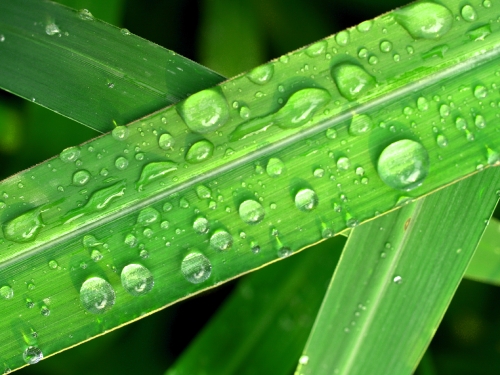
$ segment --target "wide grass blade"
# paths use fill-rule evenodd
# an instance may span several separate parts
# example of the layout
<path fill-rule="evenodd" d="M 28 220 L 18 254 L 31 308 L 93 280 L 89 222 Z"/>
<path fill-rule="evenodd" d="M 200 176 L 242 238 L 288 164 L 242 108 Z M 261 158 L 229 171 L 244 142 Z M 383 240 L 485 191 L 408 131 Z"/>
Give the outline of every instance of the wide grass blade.
<path fill-rule="evenodd" d="M 368 374 L 401 375 L 413 373 L 438 326 L 464 273 L 485 228 L 485 218 L 489 217 L 497 202 L 496 186 L 500 183 L 500 174 L 498 170 L 489 170 L 355 229 L 349 238 L 302 356 L 296 374 Z"/>
<path fill-rule="evenodd" d="M 292 372 L 303 348 L 339 257 L 345 240 L 339 237 L 324 242 L 285 261 L 273 264 L 242 279 L 232 294 L 190 346 L 165 375 L 189 375 L 202 373 L 214 375 L 249 374 L 260 374 L 287 375 Z"/>
<path fill-rule="evenodd" d="M 117 28 L 94 18 L 87 10 L 76 11 L 49 1 L 27 0 L 1 1 L 0 7 L 0 86 L 4 89 L 41 105 L 99 131 L 104 132 L 111 130 L 114 124 L 123 125 L 186 97 L 186 93 L 193 93 L 221 82 L 223 77 L 194 62 L 130 33 L 128 30 Z"/>
<path fill-rule="evenodd" d="M 491 219 L 487 227 L 475 253 L 464 276 L 472 280 L 488 283 L 500 286 L 500 221 L 497 219 Z"/>
<path fill-rule="evenodd" d="M 0 183 L 0 220 L 2 224 L 0 281 L 7 299 L 0 302 L 3 310 L 1 355 L 5 365 L 13 368 L 36 361 L 25 353 L 52 354 L 160 309 L 172 303 L 268 264 L 360 223 L 397 208 L 401 203 L 424 196 L 499 162 L 500 136 L 495 123 L 499 91 L 494 89 L 500 50 L 500 25 L 489 20 L 500 11 L 497 3 L 488 8 L 476 6 L 473 20 L 464 21 L 458 1 L 449 0 L 440 5 L 423 2 L 424 9 L 407 8 L 383 16 L 299 50 L 214 88 L 199 92 L 174 107 L 164 109 L 84 145 L 63 151 L 59 156 Z M 67 27 L 56 22 L 62 33 Z M 427 29 L 423 36 L 414 30 Z M 437 10 L 441 18 L 432 16 Z"/>

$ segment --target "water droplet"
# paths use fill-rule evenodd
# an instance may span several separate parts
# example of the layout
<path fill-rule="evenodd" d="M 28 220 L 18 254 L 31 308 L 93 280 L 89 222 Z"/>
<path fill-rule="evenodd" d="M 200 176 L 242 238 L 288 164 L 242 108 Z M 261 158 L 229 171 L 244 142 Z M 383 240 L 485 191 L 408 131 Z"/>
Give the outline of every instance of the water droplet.
<path fill-rule="evenodd" d="M 350 160 L 346 157 L 340 157 L 337 161 L 337 168 L 340 170 L 347 170 L 349 169 L 351 165 Z"/>
<path fill-rule="evenodd" d="M 308 56 L 313 58 L 321 55 L 324 54 L 328 46 L 328 45 L 327 41 L 323 40 L 321 40 L 307 47 L 306 51 L 305 51 Z"/>
<path fill-rule="evenodd" d="M 51 311 L 50 310 L 47 306 L 43 305 L 42 306 L 40 309 L 41 316 L 42 315 L 46 317 L 49 316 Z"/>
<path fill-rule="evenodd" d="M 457 117 L 455 121 L 456 127 L 459 130 L 466 130 L 467 128 L 467 122 L 464 118 L 460 117 Z"/>
<path fill-rule="evenodd" d="M 139 256 L 144 259 L 147 259 L 149 256 L 149 254 L 147 250 L 143 249 L 139 252 Z"/>
<path fill-rule="evenodd" d="M 368 55 L 368 51 L 367 49 L 363 47 L 364 48 L 360 48 L 358 52 L 358 57 L 361 58 L 366 58 Z"/>
<path fill-rule="evenodd" d="M 357 115 L 355 114 L 352 119 L 351 123 L 349 127 L 349 132 L 351 135 L 358 136 L 363 134 L 371 130 L 373 126 L 373 122 L 371 118 L 367 115 L 361 114 L 362 115 Z"/>
<path fill-rule="evenodd" d="M 90 174 L 87 170 L 78 170 L 80 171 L 76 171 L 73 175 L 72 181 L 74 185 L 78 186 L 82 186 L 86 184 L 87 184 L 90 179 L 91 175 Z"/>
<path fill-rule="evenodd" d="M 119 141 L 123 141 L 127 139 L 129 135 L 130 132 L 128 127 L 126 126 L 117 126 L 112 130 L 112 134 L 113 138 Z"/>
<path fill-rule="evenodd" d="M 335 35 L 335 41 L 341 46 L 345 46 L 349 43 L 350 39 L 350 37 L 349 32 L 344 30 Z"/>
<path fill-rule="evenodd" d="M 175 143 L 175 139 L 174 138 L 171 134 L 167 133 L 163 133 L 159 138 L 158 143 L 159 147 L 165 150 L 167 150 L 172 149 Z"/>
<path fill-rule="evenodd" d="M 98 261 L 102 260 L 103 256 L 101 252 L 97 250 L 93 250 L 91 253 L 91 258 L 94 262 L 98 262 Z"/>
<path fill-rule="evenodd" d="M 59 28 L 56 24 L 52 22 L 47 25 L 46 24 L 45 30 L 46 34 L 52 36 L 60 33 L 60 29 Z"/>
<path fill-rule="evenodd" d="M 488 93 L 488 91 L 486 87 L 482 85 L 477 85 L 474 89 L 474 96 L 478 99 L 483 99 L 487 97 Z"/>
<path fill-rule="evenodd" d="M 139 296 L 144 295 L 151 291 L 154 285 L 154 279 L 152 273 L 145 267 L 141 265 L 137 264 L 129 264 L 122 269 L 121 276 L 121 282 L 124 289 L 130 294 L 134 296 Z"/>
<path fill-rule="evenodd" d="M 266 169 L 267 174 L 271 177 L 277 177 L 284 173 L 285 167 L 284 163 L 279 159 L 277 158 L 270 158 L 267 164 Z"/>
<path fill-rule="evenodd" d="M 214 148 L 214 145 L 210 142 L 206 140 L 202 140 L 193 144 L 189 149 L 186 155 L 186 161 L 192 164 L 200 163 L 212 157 Z"/>
<path fill-rule="evenodd" d="M 195 219 L 193 223 L 193 228 L 197 233 L 202 234 L 206 234 L 209 230 L 209 222 L 206 218 L 202 217 L 199 217 Z"/>
<path fill-rule="evenodd" d="M 313 173 L 314 177 L 318 178 L 322 178 L 324 176 L 325 172 L 326 171 L 322 168 L 316 168 Z"/>
<path fill-rule="evenodd" d="M 203 185 L 200 185 L 196 187 L 196 192 L 197 196 L 201 199 L 209 199 L 211 196 L 211 192 L 209 188 Z"/>
<path fill-rule="evenodd" d="M 0 287 L 0 297 L 2 297 L 4 299 L 12 299 L 14 295 L 14 293 L 13 289 L 9 286 L 5 286 L 7 285 Z"/>
<path fill-rule="evenodd" d="M 126 235 L 124 242 L 127 245 L 131 247 L 135 247 L 136 246 L 138 242 L 137 237 L 130 233 Z"/>
<path fill-rule="evenodd" d="M 58 264 L 57 261 L 53 260 L 50 260 L 48 264 L 49 268 L 53 269 L 57 269 L 58 268 Z"/>
<path fill-rule="evenodd" d="M 474 29 L 467 32 L 466 35 L 468 35 L 470 40 L 475 41 L 481 41 L 488 37 L 492 32 L 490 24 L 486 24 Z"/>
<path fill-rule="evenodd" d="M 385 40 L 381 42 L 379 48 L 380 46 L 380 51 L 384 52 L 386 53 L 391 51 L 393 47 L 391 42 L 386 40 Z"/>
<path fill-rule="evenodd" d="M 337 130 L 334 128 L 330 128 L 326 130 L 326 137 L 330 139 L 335 139 L 337 136 Z"/>
<path fill-rule="evenodd" d="M 194 284 L 200 283 L 206 280 L 210 277 L 211 273 L 212 267 L 211 263 L 207 257 L 202 254 L 198 252 L 192 252 L 183 259 L 181 266 L 181 271 L 185 278 L 190 282 Z"/>
<path fill-rule="evenodd" d="M 146 207 L 148 208 L 143 209 L 139 212 L 137 220 L 137 224 L 145 226 L 152 224 L 156 222 L 160 219 L 161 216 L 159 212 L 155 209 L 151 207 Z"/>
<path fill-rule="evenodd" d="M 424 97 L 419 97 L 417 100 L 417 107 L 419 111 L 424 112 L 428 110 L 429 108 L 429 104 L 426 98 Z"/>
<path fill-rule="evenodd" d="M 444 135 L 440 134 L 438 134 L 436 140 L 437 143 L 439 147 L 443 148 L 447 146 L 448 145 L 448 141 L 446 137 Z"/>
<path fill-rule="evenodd" d="M 450 107 L 448 105 L 444 104 L 442 104 L 439 109 L 439 110 L 441 117 L 446 117 L 450 115 Z"/>
<path fill-rule="evenodd" d="M 242 106 L 239 111 L 239 114 L 242 119 L 246 119 L 250 118 L 251 114 L 251 110 L 246 106 Z"/>
<path fill-rule="evenodd" d="M 397 284 L 401 284 L 402 282 L 403 281 L 401 276 L 396 276 L 393 278 L 393 282 Z"/>
<path fill-rule="evenodd" d="M 164 203 L 164 204 L 162 208 L 164 212 L 168 212 L 168 211 L 172 210 L 173 206 L 172 204 L 173 203 L 168 202 Z"/>
<path fill-rule="evenodd" d="M 79 147 L 75 146 L 74 147 L 70 147 L 65 149 L 61 152 L 59 156 L 62 161 L 66 163 L 74 162 L 78 159 L 80 155 L 80 151 Z"/>
<path fill-rule="evenodd" d="M 447 33 L 450 30 L 453 23 L 453 17 L 450 11 L 444 6 L 434 3 L 426 1 L 423 1 L 418 3 L 412 4 L 399 9 L 394 12 L 394 16 L 397 22 L 403 26 L 414 39 L 435 39 L 440 37 Z"/>
<path fill-rule="evenodd" d="M 131 35 L 130 31 L 129 30 L 125 28 L 121 28 L 120 31 L 122 35 L 127 36 Z"/>
<path fill-rule="evenodd" d="M 414 189 L 422 184 L 429 171 L 429 157 L 426 149 L 419 143 L 408 139 L 404 139 L 393 143 L 386 147 L 382 152 L 378 160 L 377 170 L 380 177 L 387 185 L 395 189 L 408 191 Z"/>
<path fill-rule="evenodd" d="M 246 200 L 240 204 L 239 209 L 239 215 L 243 221 L 249 224 L 256 224 L 262 221 L 265 216 L 265 212 L 263 206 L 258 202 L 254 200 Z"/>
<path fill-rule="evenodd" d="M 462 17 L 465 21 L 472 22 L 477 19 L 477 14 L 473 7 L 470 5 L 466 5 L 462 7 L 461 12 Z"/>
<path fill-rule="evenodd" d="M 224 230 L 218 230 L 213 233 L 213 234 L 210 239 L 210 244 L 213 248 L 218 250 L 223 251 L 227 250 L 231 248 L 233 242 L 233 238 L 230 233 Z"/>
<path fill-rule="evenodd" d="M 483 116 L 481 115 L 476 115 L 474 121 L 477 128 L 482 129 L 486 127 L 486 122 Z"/>
<path fill-rule="evenodd" d="M 136 188 L 139 192 L 143 190 L 144 186 L 172 172 L 177 170 L 178 164 L 170 161 L 165 161 L 163 162 L 153 162 L 146 165 L 143 169 L 140 177 L 136 184 Z"/>
<path fill-rule="evenodd" d="M 263 85 L 267 83 L 272 79 L 274 71 L 274 65 L 270 63 L 255 68 L 248 73 L 246 75 L 249 80 L 254 83 L 259 85 Z"/>
<path fill-rule="evenodd" d="M 279 258 L 285 258 L 291 255 L 292 255 L 293 251 L 288 247 L 282 246 L 284 247 L 279 248 L 277 254 Z"/>
<path fill-rule="evenodd" d="M 341 94 L 347 99 L 352 101 L 358 99 L 375 86 L 375 79 L 361 67 L 356 65 L 345 63 L 333 67 L 331 72 L 334 80 Z"/>
<path fill-rule="evenodd" d="M 5 40 L 5 36 L 2 34 L 0 34 L 0 42 L 4 42 Z"/>
<path fill-rule="evenodd" d="M 180 199 L 179 204 L 180 207 L 185 209 L 188 208 L 189 208 L 189 201 L 185 198 L 184 197 Z"/>
<path fill-rule="evenodd" d="M 95 19 L 94 18 L 90 11 L 86 9 L 82 9 L 78 11 L 78 15 L 80 19 L 87 21 L 91 21 Z"/>
<path fill-rule="evenodd" d="M 34 364 L 38 363 L 42 358 L 43 360 L 43 354 L 41 350 L 37 347 L 33 346 L 29 346 L 29 347 L 25 349 L 23 353 L 23 357 L 24 361 L 28 364 Z"/>
<path fill-rule="evenodd" d="M 310 211 L 317 207 L 319 201 L 317 196 L 315 192 L 311 189 L 306 188 L 298 191 L 295 197 L 295 204 L 298 209 L 305 212 Z"/>
<path fill-rule="evenodd" d="M 302 355 L 299 360 L 299 364 L 303 365 L 307 365 L 308 361 L 309 361 L 309 357 L 306 355 Z"/>
<path fill-rule="evenodd" d="M 190 130 L 197 133 L 204 133 L 213 131 L 224 125 L 229 120 L 229 108 L 225 99 L 222 94 L 215 89 L 207 89 L 194 94 L 189 97 L 184 101 L 180 103 L 177 107 L 179 113 Z"/>
<path fill-rule="evenodd" d="M 366 20 L 368 21 L 364 21 L 357 25 L 357 30 L 363 33 L 370 31 L 373 24 L 373 20 Z"/>
<path fill-rule="evenodd" d="M 41 215 L 40 216 L 41 208 L 36 208 L 21 214 L 21 215 L 5 224 L 3 228 L 4 237 L 11 241 L 22 243 L 33 241 L 36 237 L 43 226 Z"/>
<path fill-rule="evenodd" d="M 378 62 L 379 61 L 377 56 L 373 55 L 371 55 L 368 60 L 369 64 L 372 65 L 376 65 Z"/>
<path fill-rule="evenodd" d="M 123 170 L 127 168 L 129 164 L 128 160 L 125 157 L 121 156 L 115 160 L 115 167 L 120 170 Z"/>
<path fill-rule="evenodd" d="M 93 314 L 101 314 L 111 309 L 115 302 L 115 293 L 113 287 L 105 280 L 99 277 L 93 277 L 86 280 L 82 285 L 80 292 L 80 300 L 84 308 L 89 312 Z"/>

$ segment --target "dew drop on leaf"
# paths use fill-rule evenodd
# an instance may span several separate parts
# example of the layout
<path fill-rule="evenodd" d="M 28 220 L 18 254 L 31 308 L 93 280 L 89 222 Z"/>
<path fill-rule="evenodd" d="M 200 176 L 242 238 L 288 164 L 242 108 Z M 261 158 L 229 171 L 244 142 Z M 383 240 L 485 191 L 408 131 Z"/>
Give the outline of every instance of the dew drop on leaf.
<path fill-rule="evenodd" d="M 207 219 L 203 217 L 199 217 L 195 219 L 193 223 L 193 230 L 199 234 L 206 234 L 209 230 L 209 223 Z"/>
<path fill-rule="evenodd" d="M 252 82 L 259 85 L 263 85 L 267 83 L 272 79 L 274 72 L 274 65 L 270 63 L 255 68 L 248 73 L 247 73 L 246 77 Z"/>
<path fill-rule="evenodd" d="M 42 358 L 43 360 L 43 354 L 42 352 L 38 347 L 34 346 L 29 346 L 29 347 L 25 349 L 23 353 L 23 357 L 24 361 L 28 364 L 34 364 L 38 363 Z"/>
<path fill-rule="evenodd" d="M 90 174 L 87 170 L 79 170 L 74 173 L 72 179 L 73 185 L 80 186 L 82 186 L 88 183 L 90 179 L 91 175 Z"/>
<path fill-rule="evenodd" d="M 22 214 L 16 218 L 6 223 L 3 228 L 4 237 L 8 240 L 20 243 L 24 243 L 34 241 L 43 226 L 41 215 L 41 208 L 36 208 Z"/>
<path fill-rule="evenodd" d="M 233 243 L 233 238 L 230 233 L 224 230 L 216 230 L 212 235 L 210 239 L 210 243 L 211 247 L 217 250 L 224 251 L 230 249 Z"/>
<path fill-rule="evenodd" d="M 267 174 L 271 177 L 277 177 L 283 174 L 284 172 L 285 166 L 283 162 L 280 159 L 276 158 L 270 158 L 267 164 L 266 169 Z"/>
<path fill-rule="evenodd" d="M 239 209 L 239 213 L 240 217 L 245 223 L 252 224 L 256 224 L 262 221 L 265 216 L 265 212 L 263 206 L 258 202 L 254 200 L 246 200 L 240 204 Z"/>
<path fill-rule="evenodd" d="M 93 314 L 101 314 L 111 309 L 115 302 L 116 297 L 113 287 L 105 280 L 99 277 L 93 277 L 86 280 L 82 285 L 80 292 L 80 300 L 84 308 L 89 312 Z"/>
<path fill-rule="evenodd" d="M 186 155 L 186 161 L 192 164 L 200 163 L 212 157 L 214 148 L 214 145 L 210 142 L 206 140 L 200 140 L 192 145 L 189 149 Z"/>
<path fill-rule="evenodd" d="M 316 193 L 313 189 L 305 188 L 300 190 L 296 194 L 294 199 L 296 207 L 300 210 L 306 212 L 310 211 L 317 207 L 319 201 Z"/>
<path fill-rule="evenodd" d="M 59 157 L 63 162 L 67 163 L 74 162 L 78 159 L 80 155 L 80 151 L 79 147 L 73 146 L 75 147 L 70 147 L 65 149 L 60 153 Z"/>
<path fill-rule="evenodd" d="M 475 10 L 472 6 L 467 4 L 468 5 L 463 6 L 461 10 L 461 13 L 462 17 L 465 21 L 472 22 L 476 20 L 477 18 L 477 14 Z"/>
<path fill-rule="evenodd" d="M 181 264 L 181 271 L 185 278 L 190 282 L 194 284 L 198 284 L 206 280 L 210 277 L 211 273 L 212 267 L 211 263 L 207 257 L 197 251 L 193 251 L 186 256 L 183 260 Z"/>
<path fill-rule="evenodd" d="M 349 126 L 349 132 L 351 135 L 358 136 L 365 133 L 369 132 L 372 128 L 373 127 L 373 123 L 372 118 L 367 115 L 363 115 L 365 114 L 357 115 L 358 114 L 354 115 Z"/>
<path fill-rule="evenodd" d="M 175 143 L 175 139 L 174 138 L 171 134 L 167 133 L 163 133 L 165 134 L 161 134 L 158 141 L 158 144 L 161 149 L 167 150 L 172 149 Z"/>
<path fill-rule="evenodd" d="M 4 299 L 12 299 L 14 295 L 14 293 L 13 289 L 9 286 L 5 285 L 5 286 L 0 287 L 0 297 L 2 297 Z"/>
<path fill-rule="evenodd" d="M 358 99 L 375 86 L 375 78 L 369 74 L 361 67 L 357 65 L 347 63 L 343 63 L 333 67 L 331 71 L 332 76 L 342 96 L 351 101 Z"/>
<path fill-rule="evenodd" d="M 442 5 L 427 1 L 417 2 L 399 9 L 394 12 L 394 16 L 397 22 L 415 39 L 435 39 L 439 38 L 445 34 L 451 29 L 453 22 L 453 17 L 450 11 Z"/>
<path fill-rule="evenodd" d="M 121 141 L 123 141 L 127 139 L 129 135 L 129 128 L 125 126 L 116 126 L 112 131 L 112 135 L 114 139 Z"/>
<path fill-rule="evenodd" d="M 145 267 L 139 264 L 129 264 L 122 269 L 121 276 L 121 282 L 124 289 L 130 294 L 134 296 L 139 296 L 144 295 L 151 291 L 154 285 L 154 279 L 152 273 Z"/>

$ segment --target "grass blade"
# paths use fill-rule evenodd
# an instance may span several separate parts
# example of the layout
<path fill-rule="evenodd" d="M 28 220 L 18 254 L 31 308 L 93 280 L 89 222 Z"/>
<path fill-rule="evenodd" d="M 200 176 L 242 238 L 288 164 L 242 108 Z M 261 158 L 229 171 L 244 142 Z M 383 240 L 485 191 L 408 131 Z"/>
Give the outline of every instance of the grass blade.
<path fill-rule="evenodd" d="M 84 145 L 63 151 L 59 157 L 0 182 L 2 230 L 0 264 L 3 287 L 10 299 L 4 301 L 3 345 L 0 350 L 7 367 L 15 368 L 23 365 L 23 352 L 37 348 L 48 356 L 264 265 L 398 207 L 401 202 L 424 196 L 499 162 L 500 135 L 495 126 L 496 108 L 484 105 L 484 100 L 499 102 L 500 94 L 494 87 L 500 47 L 499 25 L 487 21 L 500 10 L 496 4 L 489 9 L 479 8 L 473 23 L 455 21 L 460 9 L 456 0 L 447 0 L 448 11 L 437 5 L 446 22 L 437 26 L 438 38 L 410 36 L 414 25 L 427 25 L 426 12 L 414 12 L 414 18 L 402 17 L 408 9 L 390 13 L 285 56 L 211 90 L 205 90 L 174 106 L 152 114 Z M 411 153 L 405 164 L 389 162 L 399 151 Z M 136 280 L 139 291 L 131 291 L 129 279 Z M 37 332 L 36 340 L 30 339 L 32 330 Z"/>
<path fill-rule="evenodd" d="M 497 219 L 492 219 L 487 227 L 475 253 L 464 276 L 470 279 L 495 285 L 500 285 L 500 221 Z"/>
<path fill-rule="evenodd" d="M 349 238 L 306 346 L 296 374 L 411 374 L 415 369 L 446 310 L 471 258 L 485 228 L 484 218 L 491 214 L 498 199 L 492 184 L 496 186 L 500 183 L 500 173 L 496 170 L 489 170 L 457 184 L 354 230 Z"/>
<path fill-rule="evenodd" d="M 315 248 L 297 255 L 288 260 L 271 265 L 242 279 L 229 299 L 165 375 L 190 375 L 202 372 L 213 375 L 248 374 L 260 374 L 289 375 L 294 368 L 311 328 L 341 251 L 344 240 L 339 237 L 322 243 Z"/>
<path fill-rule="evenodd" d="M 122 125 L 182 99 L 189 93 L 193 93 L 221 82 L 223 77 L 194 62 L 130 33 L 93 18 L 90 13 L 73 10 L 49 1 L 21 0 L 17 1 L 3 1 L 0 5 L 0 70 L 0 86 L 6 90 L 50 109 L 101 132 L 111 131 L 114 123 Z"/>

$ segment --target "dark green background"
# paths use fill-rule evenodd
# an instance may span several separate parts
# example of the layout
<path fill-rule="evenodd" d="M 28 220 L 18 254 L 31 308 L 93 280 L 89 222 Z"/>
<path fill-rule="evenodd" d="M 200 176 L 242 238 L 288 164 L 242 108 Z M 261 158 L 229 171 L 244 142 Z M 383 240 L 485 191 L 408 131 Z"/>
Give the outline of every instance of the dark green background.
<path fill-rule="evenodd" d="M 60 0 L 64 4 L 78 9 L 88 8 L 95 16 L 201 63 L 228 77 L 241 73 L 266 61 L 405 4 L 405 0 L 307 0 L 251 0 L 246 1 L 224 0 Z M 18 374 L 161 374 L 172 364 L 231 291 L 235 282 L 231 282 L 212 291 L 180 303 L 135 323 L 22 370 Z M 500 288 L 467 281 L 463 281 L 417 373 L 423 375 L 468 374 L 483 375 L 500 373 Z M 7 177 L 57 154 L 66 147 L 78 144 L 96 136 L 96 132 L 31 103 L 19 99 L 5 92 L 0 92 L 0 178 Z"/>

